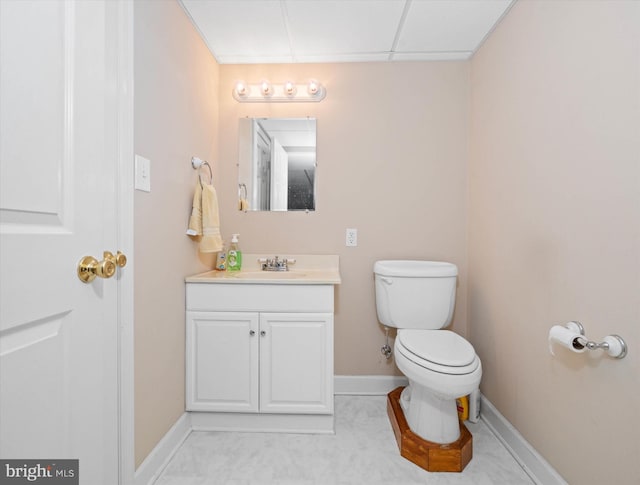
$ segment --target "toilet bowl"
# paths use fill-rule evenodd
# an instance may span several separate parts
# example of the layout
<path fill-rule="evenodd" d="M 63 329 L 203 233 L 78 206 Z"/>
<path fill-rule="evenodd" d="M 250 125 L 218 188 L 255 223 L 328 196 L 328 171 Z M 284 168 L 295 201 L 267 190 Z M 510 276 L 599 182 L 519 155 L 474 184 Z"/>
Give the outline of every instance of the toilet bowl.
<path fill-rule="evenodd" d="M 423 261 L 377 261 L 374 266 L 378 318 L 383 325 L 398 328 L 394 349 L 396 365 L 409 381 L 409 386 L 402 392 L 400 403 L 410 429 L 424 440 L 442 444 L 451 443 L 461 437 L 455 398 L 467 395 L 478 388 L 482 374 L 481 362 L 470 343 L 456 333 L 442 329 L 451 323 L 455 301 L 455 290 L 457 267 L 450 263 Z"/>
<path fill-rule="evenodd" d="M 401 372 L 409 379 L 410 385 L 403 392 L 400 402 L 410 429 L 425 440 L 437 443 L 452 443 L 460 437 L 456 398 L 467 395 L 479 387 L 482 372 L 481 364 L 471 345 L 465 340 L 453 332 L 445 330 L 399 330 L 394 347 L 396 363 Z M 420 350 L 416 350 L 416 345 L 421 346 Z M 432 347 L 435 353 L 428 352 Z"/>

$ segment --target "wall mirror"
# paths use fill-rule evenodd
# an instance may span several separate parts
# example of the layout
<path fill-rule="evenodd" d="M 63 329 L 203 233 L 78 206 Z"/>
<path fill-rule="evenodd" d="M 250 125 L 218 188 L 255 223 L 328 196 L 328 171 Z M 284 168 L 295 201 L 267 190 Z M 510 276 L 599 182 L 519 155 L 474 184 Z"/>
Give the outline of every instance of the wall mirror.
<path fill-rule="evenodd" d="M 240 118 L 239 123 L 239 186 L 239 198 L 248 201 L 248 211 L 315 211 L 316 149 L 316 118 Z"/>

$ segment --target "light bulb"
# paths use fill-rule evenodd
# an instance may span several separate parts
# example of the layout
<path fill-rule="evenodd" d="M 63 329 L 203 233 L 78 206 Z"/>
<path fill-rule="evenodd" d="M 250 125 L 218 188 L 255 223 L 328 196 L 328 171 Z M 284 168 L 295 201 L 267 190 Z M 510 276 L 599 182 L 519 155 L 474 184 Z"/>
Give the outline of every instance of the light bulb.
<path fill-rule="evenodd" d="M 315 80 L 310 80 L 307 87 L 308 93 L 313 96 L 317 95 L 319 93 L 320 89 L 320 84 Z"/>
<path fill-rule="evenodd" d="M 243 97 L 247 95 L 247 86 L 245 82 L 243 81 L 238 81 L 235 87 L 235 91 L 238 96 Z"/>
<path fill-rule="evenodd" d="M 270 96 L 272 93 L 272 87 L 269 81 L 265 80 L 261 82 L 261 92 L 263 96 Z"/>
<path fill-rule="evenodd" d="M 294 83 L 290 81 L 287 81 L 284 85 L 284 91 L 286 95 L 290 96 L 294 96 L 296 93 L 296 87 Z"/>

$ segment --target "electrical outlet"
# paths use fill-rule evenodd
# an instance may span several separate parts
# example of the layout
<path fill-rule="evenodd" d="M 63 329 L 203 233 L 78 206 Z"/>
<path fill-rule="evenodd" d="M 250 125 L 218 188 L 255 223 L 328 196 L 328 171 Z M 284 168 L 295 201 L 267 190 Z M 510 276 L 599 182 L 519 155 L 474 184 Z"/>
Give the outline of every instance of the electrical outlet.
<path fill-rule="evenodd" d="M 353 228 L 347 228 L 346 231 L 346 246 L 354 247 L 357 246 L 357 229 Z"/>

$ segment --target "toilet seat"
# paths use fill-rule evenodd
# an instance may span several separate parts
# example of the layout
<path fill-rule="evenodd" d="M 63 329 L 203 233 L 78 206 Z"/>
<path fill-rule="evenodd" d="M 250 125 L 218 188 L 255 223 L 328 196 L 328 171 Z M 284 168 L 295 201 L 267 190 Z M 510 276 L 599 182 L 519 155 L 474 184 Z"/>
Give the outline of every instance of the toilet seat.
<path fill-rule="evenodd" d="M 397 350 L 405 357 L 420 367 L 444 374 L 458 375 L 469 374 L 475 371 L 480 364 L 479 359 L 470 343 L 453 331 L 443 330 L 402 329 L 398 331 L 396 339 Z"/>

